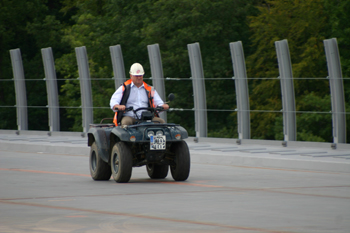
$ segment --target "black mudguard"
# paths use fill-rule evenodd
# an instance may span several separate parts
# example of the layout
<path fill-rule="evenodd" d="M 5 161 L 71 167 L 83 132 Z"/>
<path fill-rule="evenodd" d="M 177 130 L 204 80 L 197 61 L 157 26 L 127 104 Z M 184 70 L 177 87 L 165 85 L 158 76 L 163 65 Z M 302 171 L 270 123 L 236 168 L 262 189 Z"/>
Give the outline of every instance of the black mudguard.
<path fill-rule="evenodd" d="M 188 133 L 186 129 L 181 126 L 177 125 L 179 126 L 176 126 L 179 131 L 180 131 L 181 135 L 181 139 L 185 139 L 188 138 Z"/>
<path fill-rule="evenodd" d="M 117 141 L 116 139 L 115 142 L 119 141 L 123 141 L 128 142 L 130 141 L 130 135 L 126 130 L 121 127 L 115 127 L 113 128 L 111 133 L 115 135 L 117 137 Z"/>
<path fill-rule="evenodd" d="M 109 140 L 110 135 L 110 131 L 100 128 L 90 128 L 89 132 L 88 133 L 88 146 L 91 146 L 94 141 L 97 145 L 98 152 L 104 162 L 108 163 L 110 155 L 110 138 Z"/>

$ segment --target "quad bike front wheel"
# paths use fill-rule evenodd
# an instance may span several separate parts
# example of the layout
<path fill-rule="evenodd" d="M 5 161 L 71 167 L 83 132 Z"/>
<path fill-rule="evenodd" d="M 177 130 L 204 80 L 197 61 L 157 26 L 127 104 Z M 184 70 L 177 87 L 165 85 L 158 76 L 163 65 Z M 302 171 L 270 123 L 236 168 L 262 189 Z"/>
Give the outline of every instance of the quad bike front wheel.
<path fill-rule="evenodd" d="M 181 141 L 179 142 L 173 143 L 171 146 L 171 150 L 175 155 L 174 164 L 170 166 L 171 173 L 174 180 L 177 181 L 185 181 L 189 177 L 190 169 L 190 156 L 189 149 L 186 142 L 185 141 Z"/>
<path fill-rule="evenodd" d="M 132 163 L 133 165 L 132 157 L 132 153 L 130 149 L 126 143 L 122 142 L 116 142 L 112 149 L 111 158 L 111 169 L 113 177 L 114 180 L 119 183 L 126 183 L 130 180 L 132 172 Z"/>
<path fill-rule="evenodd" d="M 95 142 L 93 142 L 91 146 L 89 157 L 89 162 L 90 172 L 92 179 L 97 180 L 109 180 L 111 176 L 111 167 L 106 162 L 102 160 L 98 152 L 98 150 L 97 146 Z"/>

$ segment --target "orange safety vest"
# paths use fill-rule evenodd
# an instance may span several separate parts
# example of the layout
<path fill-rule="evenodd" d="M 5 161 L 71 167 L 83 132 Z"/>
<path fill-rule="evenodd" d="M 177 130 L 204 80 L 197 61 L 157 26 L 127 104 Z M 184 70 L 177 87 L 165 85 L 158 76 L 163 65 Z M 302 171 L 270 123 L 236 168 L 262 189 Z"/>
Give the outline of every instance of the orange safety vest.
<path fill-rule="evenodd" d="M 129 80 L 128 80 L 121 85 L 123 85 L 122 89 L 123 95 L 121 101 L 119 105 L 126 105 L 128 99 L 130 94 L 130 90 L 132 82 L 130 78 Z M 153 87 L 144 82 L 143 83 L 143 84 L 149 100 L 148 105 L 150 107 L 156 108 L 154 107 L 156 107 L 153 100 L 154 94 L 155 91 Z M 115 112 L 115 117 L 114 115 L 113 123 L 117 126 L 119 125 L 123 116 L 123 112 Z M 156 114 L 155 112 L 155 116 L 159 116 Z"/>

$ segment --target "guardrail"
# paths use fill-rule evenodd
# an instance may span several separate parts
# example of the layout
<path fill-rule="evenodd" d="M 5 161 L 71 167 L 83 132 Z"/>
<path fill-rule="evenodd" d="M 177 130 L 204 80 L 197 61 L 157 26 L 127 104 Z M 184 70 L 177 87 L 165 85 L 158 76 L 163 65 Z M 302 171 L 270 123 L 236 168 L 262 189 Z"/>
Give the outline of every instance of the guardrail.
<path fill-rule="evenodd" d="M 189 44 L 188 48 L 191 70 L 191 77 L 185 80 L 191 80 L 193 87 L 194 109 L 172 109 L 176 111 L 195 111 L 195 125 L 196 137 L 207 137 L 207 111 L 237 111 L 238 140 L 250 139 L 250 112 L 283 112 L 283 127 L 284 141 L 296 141 L 296 113 L 305 113 L 305 111 L 296 111 L 293 80 L 298 79 L 293 77 L 292 67 L 287 40 L 275 41 L 280 76 L 278 77 L 281 83 L 282 103 L 283 110 L 279 111 L 261 110 L 250 110 L 248 86 L 245 63 L 243 48 L 241 41 L 230 43 L 230 48 L 234 77 L 220 79 L 231 79 L 235 81 L 237 110 L 223 110 L 207 109 L 205 87 L 205 81 L 210 80 L 205 78 L 204 75 L 199 43 Z M 15 49 L 10 51 L 13 69 L 16 97 L 17 121 L 18 130 L 28 130 L 28 118 L 27 107 L 48 108 L 50 132 L 60 131 L 59 108 L 82 108 L 83 132 L 87 132 L 91 123 L 93 123 L 93 111 L 94 107 L 92 103 L 91 80 L 86 50 L 84 46 L 75 49 L 78 66 L 81 95 L 81 106 L 77 107 L 65 106 L 59 106 L 55 66 L 51 48 L 42 49 L 42 53 L 48 97 L 48 106 L 27 106 L 25 81 L 31 81 L 24 78 L 23 66 L 20 49 Z M 319 113 L 332 114 L 333 132 L 333 144 L 346 143 L 346 117 L 345 104 L 343 80 L 340 63 L 339 53 L 336 38 L 324 40 L 328 71 L 328 77 L 330 85 L 332 111 Z M 150 60 L 152 81 L 160 96 L 165 100 L 165 88 L 164 81 L 185 79 L 164 78 L 160 52 L 158 44 L 147 46 Z M 123 57 L 120 45 L 110 46 L 114 76 L 113 78 L 116 88 L 126 80 Z M 1 107 L 14 107 L 12 106 L 0 106 Z M 166 115 L 161 116 L 166 120 Z M 97 79 L 101 80 L 112 80 L 110 79 Z"/>

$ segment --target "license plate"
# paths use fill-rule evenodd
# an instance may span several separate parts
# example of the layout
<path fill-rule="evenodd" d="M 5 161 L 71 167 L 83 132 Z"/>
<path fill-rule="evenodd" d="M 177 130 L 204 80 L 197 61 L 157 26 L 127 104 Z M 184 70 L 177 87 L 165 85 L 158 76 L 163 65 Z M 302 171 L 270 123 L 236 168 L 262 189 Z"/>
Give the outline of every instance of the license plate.
<path fill-rule="evenodd" d="M 157 135 L 155 136 L 150 136 L 150 150 L 165 150 L 166 148 L 166 136 L 164 135 Z"/>

